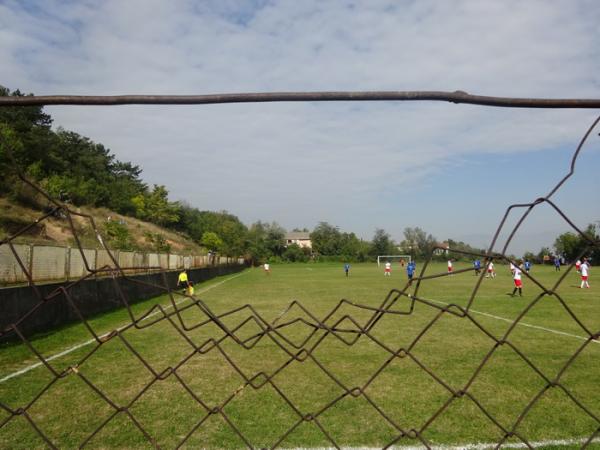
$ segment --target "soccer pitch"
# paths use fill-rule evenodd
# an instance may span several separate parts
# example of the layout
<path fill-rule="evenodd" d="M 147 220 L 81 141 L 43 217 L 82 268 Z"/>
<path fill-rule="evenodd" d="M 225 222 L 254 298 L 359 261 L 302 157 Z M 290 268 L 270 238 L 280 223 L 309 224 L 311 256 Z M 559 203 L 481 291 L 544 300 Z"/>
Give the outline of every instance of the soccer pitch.
<path fill-rule="evenodd" d="M 592 276 L 592 289 L 581 290 L 576 272 L 571 272 L 556 291 L 581 323 L 577 322 L 554 296 L 545 296 L 533 306 L 507 336 L 508 344 L 496 344 L 542 290 L 524 276 L 523 297 L 510 297 L 512 282 L 508 267 L 496 264 L 497 278 L 483 279 L 468 316 L 439 312 L 450 303 L 465 307 L 479 279 L 471 271 L 421 281 L 417 295 L 430 303 L 414 302 L 404 295 L 354 343 L 359 327 L 365 327 L 376 311 L 355 306 L 379 308 L 391 289 L 404 289 L 407 275 L 396 262 L 389 278 L 374 264 L 353 264 L 347 279 L 342 264 L 273 264 L 271 276 L 256 268 L 196 285 L 196 294 L 216 316 L 248 304 L 269 323 L 281 326 L 260 337 L 261 328 L 245 307 L 220 319 L 249 349 L 229 338 L 214 322 L 197 328 L 208 316 L 184 297 L 175 297 L 180 313 L 141 329 L 130 328 L 99 346 L 81 323 L 32 338 L 33 347 L 49 361 L 62 376 L 56 379 L 25 344 L 17 343 L 0 346 L 0 448 L 44 448 L 49 445 L 39 436 L 28 419 L 58 448 L 74 448 L 84 443 L 86 448 L 174 448 L 183 443 L 184 448 L 304 447 L 361 446 L 424 446 L 418 435 L 431 446 L 501 442 L 504 428 L 544 448 L 580 448 L 600 427 L 600 342 L 588 342 L 584 327 L 596 334 L 600 328 L 600 298 Z M 127 325 L 131 321 L 125 309 L 92 318 L 89 322 L 98 336 Z M 562 274 L 549 267 L 534 266 L 531 274 L 549 289 Z M 173 312 L 168 296 L 135 304 L 132 309 L 138 318 L 159 302 Z M 445 273 L 446 264 L 430 264 L 425 275 Z M 454 271 L 470 268 L 467 262 L 457 262 Z M 144 321 L 148 324 L 163 316 L 158 312 Z M 515 436 L 507 438 L 506 444 L 523 442 Z M 295 299 L 311 316 L 297 306 L 288 307 Z M 27 413 L 10 417 L 20 407 Z M 182 331 L 180 319 L 192 330 Z M 327 326 L 341 330 L 331 334 Z M 335 310 L 342 298 L 348 301 Z M 313 328 L 320 321 L 327 327 Z"/>

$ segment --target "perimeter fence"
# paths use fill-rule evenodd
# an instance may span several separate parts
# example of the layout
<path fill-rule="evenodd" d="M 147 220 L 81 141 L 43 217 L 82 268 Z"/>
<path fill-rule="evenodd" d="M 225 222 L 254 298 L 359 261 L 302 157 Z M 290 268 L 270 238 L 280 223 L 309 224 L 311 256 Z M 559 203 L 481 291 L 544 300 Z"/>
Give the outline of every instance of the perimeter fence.
<path fill-rule="evenodd" d="M 393 430 L 393 437 L 381 446 L 390 447 L 402 442 L 432 448 L 436 444 L 426 437 L 428 431 L 458 400 L 467 400 L 481 418 L 497 430 L 499 437 L 493 446 L 497 448 L 517 445 L 533 448 L 538 445 L 519 426 L 549 391 L 559 391 L 593 426 L 582 440 L 569 442 L 571 446 L 591 447 L 600 435 L 600 417 L 584 398 L 563 381 L 563 376 L 589 347 L 600 342 L 600 329 L 588 326 L 557 290 L 574 269 L 570 265 L 550 287 L 530 273 L 522 275 L 541 292 L 525 305 L 501 337 L 497 337 L 472 310 L 485 274 L 481 273 L 465 305 L 443 304 L 420 293 L 429 281 L 450 275 L 446 273 L 431 273 L 428 260 L 412 284 L 390 291 L 377 307 L 342 300 L 326 315 L 319 317 L 299 302 L 292 302 L 275 320 L 269 320 L 250 303 L 217 315 L 209 304 L 196 296 L 189 297 L 174 291 L 168 284 L 158 286 L 170 297 L 168 306 L 156 305 L 142 313 L 134 311 L 125 295 L 120 299 L 130 318 L 127 324 L 103 335 L 97 334 L 86 318 L 79 314 L 82 323 L 91 337 L 92 347 L 84 352 L 77 363 L 62 369 L 20 331 L 23 322 L 41 306 L 53 302 L 63 302 L 75 308 L 69 298 L 70 284 L 49 296 L 40 296 L 38 305 L 20 320 L 0 332 L 0 338 L 10 335 L 19 337 L 39 366 L 43 366 L 51 376 L 48 382 L 35 388 L 30 399 L 16 408 L 0 397 L 0 439 L 15 422 L 28 427 L 50 448 L 59 447 L 51 432 L 39 424 L 39 416 L 32 413 L 60 379 L 78 378 L 93 396 L 111 410 L 110 414 L 88 430 L 78 446 L 110 446 L 97 438 L 120 419 L 143 435 L 149 447 L 159 448 L 161 439 L 138 416 L 135 409 L 149 394 L 153 386 L 169 381 L 177 385 L 198 411 L 186 432 L 176 437 L 175 448 L 183 447 L 215 417 L 248 448 L 259 446 L 239 418 L 227 412 L 227 407 L 248 391 L 270 390 L 296 419 L 266 445 L 271 448 L 285 447 L 287 439 L 302 425 L 312 425 L 329 445 L 339 449 L 344 442 L 322 418 L 348 399 L 360 399 L 368 404 L 375 421 L 383 422 Z M 528 315 L 534 306 L 546 298 L 552 298 L 576 324 L 583 339 L 555 374 L 549 374 L 512 339 L 516 328 Z M 462 325 L 472 327 L 489 341 L 489 348 L 464 384 L 457 386 L 447 382 L 443 370 L 433 369 L 415 350 L 416 345 L 432 332 L 440 321 L 449 316 L 459 319 Z M 392 417 L 369 393 L 370 386 L 382 378 L 394 362 L 409 359 L 426 378 L 443 392 L 439 406 L 419 423 L 403 423 L 402 418 Z M 472 386 L 501 349 L 508 349 L 542 385 L 518 410 L 509 422 L 487 406 L 485 399 L 474 393 Z M 600 246 L 600 242 L 579 229 L 551 199 L 573 172 L 582 147 L 600 120 L 600 116 L 587 131 L 574 153 L 569 173 L 546 195 L 529 202 L 509 206 L 500 223 L 488 251 L 483 254 L 463 253 L 483 259 L 485 267 L 489 262 L 516 263 L 506 256 L 506 249 L 532 210 L 542 204 L 549 205 L 588 245 L 581 257 Z M 150 375 L 124 402 L 110 389 L 110 385 L 93 379 L 88 375 L 94 354 L 115 341 L 121 343 L 123 351 L 142 364 Z M 328 337 L 350 348 L 365 341 L 387 354 L 386 360 L 359 385 L 350 384 L 324 361 L 328 358 L 318 352 Z M 219 401 L 210 401 L 182 374 L 197 355 L 215 355 L 224 358 L 228 367 L 237 373 L 243 382 L 234 389 L 224 391 Z M 281 387 L 281 376 L 308 362 L 339 388 L 339 395 L 322 405 L 303 406 Z M 180 356 L 167 367 L 157 367 L 141 348 L 127 337 L 128 330 L 144 330 L 163 325 L 181 338 Z M 417 308 L 432 310 L 434 315 L 408 345 L 393 346 L 377 337 L 377 330 L 385 320 L 412 316 Z M 286 360 L 275 368 L 247 373 L 231 356 L 231 346 L 243 351 L 250 351 L 266 339 Z M 102 267 L 93 264 L 85 251 L 78 246 L 87 274 L 107 273 L 114 276 L 116 293 L 120 292 L 120 283 L 140 283 L 128 274 L 116 254 L 102 243 L 111 263 Z M 20 178 L 46 197 L 54 206 L 53 212 L 63 211 L 69 221 L 74 238 L 79 243 L 72 218 L 75 214 L 85 219 L 96 230 L 93 218 L 76 212 L 48 196 L 19 172 Z M 9 248 L 35 292 L 36 284 L 14 241 L 16 234 L 0 242 L 0 248 Z M 522 210 L 519 220 L 512 229 L 502 251 L 491 252 L 513 210 Z M 291 339 L 287 331 L 297 326 L 305 331 L 303 339 Z M 192 337 L 197 330 L 206 330 L 211 336 L 198 343 Z M 350 313 L 337 314 L 346 309 L 369 314 L 365 321 Z M 303 390 L 314 389 L 318 383 L 310 379 L 303 379 Z M 124 367 L 116 366 L 105 376 L 117 377 Z M 164 409 L 175 415 L 179 404 L 165 404 Z M 232 326 L 227 319 L 237 314 L 244 315 Z M 217 389 L 220 377 L 216 373 L 214 381 L 207 389 Z M 199 318 L 192 321 L 185 314 L 193 310 Z M 600 375 L 593 366 L 588 375 L 597 379 Z M 442 342 L 444 352 L 451 349 L 452 342 Z M 403 380 L 395 380 L 388 388 L 395 389 Z M 250 323 L 257 331 L 248 334 L 247 327 Z M 43 412 L 51 416 L 55 412 L 49 408 Z M 470 272 L 475 269 L 464 269 L 454 273 Z M 456 423 L 455 428 L 464 427 L 466 423 Z M 52 212 L 39 219 L 45 220 Z"/>
<path fill-rule="evenodd" d="M 34 282 L 41 282 L 61 280 L 75 280 L 88 275 L 86 262 L 92 270 L 104 267 L 113 267 L 113 257 L 120 267 L 127 269 L 127 274 L 144 273 L 150 271 L 192 269 L 212 266 L 244 263 L 243 259 L 223 256 L 195 255 L 184 255 L 169 253 L 161 253 L 112 250 L 112 255 L 105 249 L 77 248 L 47 245 L 19 244 L 13 244 L 12 248 L 6 245 L 0 246 L 0 286 L 28 282 L 30 276 Z"/>

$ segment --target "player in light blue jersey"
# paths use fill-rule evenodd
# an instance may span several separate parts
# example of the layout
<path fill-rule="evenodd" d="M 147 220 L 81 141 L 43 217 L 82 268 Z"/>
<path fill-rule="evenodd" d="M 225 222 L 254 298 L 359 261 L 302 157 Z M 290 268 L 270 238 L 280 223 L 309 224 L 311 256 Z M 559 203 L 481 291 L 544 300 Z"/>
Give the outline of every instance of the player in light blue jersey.
<path fill-rule="evenodd" d="M 410 262 L 409 262 L 406 269 L 409 283 L 407 284 L 411 285 L 413 279 L 414 273 L 416 269 L 416 265 L 413 260 Z"/>

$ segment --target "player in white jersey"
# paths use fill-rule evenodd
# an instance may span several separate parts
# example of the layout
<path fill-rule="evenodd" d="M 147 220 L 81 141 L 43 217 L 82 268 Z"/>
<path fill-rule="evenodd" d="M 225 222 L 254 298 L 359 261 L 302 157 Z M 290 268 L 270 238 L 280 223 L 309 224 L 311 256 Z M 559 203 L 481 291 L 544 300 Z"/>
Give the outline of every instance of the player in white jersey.
<path fill-rule="evenodd" d="M 496 276 L 496 274 L 494 268 L 494 263 L 490 261 L 487 266 L 487 271 L 486 278 L 490 278 L 488 277 L 495 278 Z"/>
<path fill-rule="evenodd" d="M 519 295 L 520 296 L 522 296 L 522 271 L 520 265 L 518 266 L 514 266 L 513 273 L 514 288 L 512 293 L 511 296 L 514 296 L 518 289 Z"/>
<path fill-rule="evenodd" d="M 391 276 L 391 263 L 389 261 L 385 263 L 384 277 L 385 276 Z"/>
<path fill-rule="evenodd" d="M 580 288 L 590 288 L 588 280 L 589 272 L 589 263 L 585 257 L 580 267 L 581 281 L 582 279 Z"/>
<path fill-rule="evenodd" d="M 448 274 L 451 274 L 453 270 L 453 264 L 451 258 L 447 263 L 447 270 Z"/>

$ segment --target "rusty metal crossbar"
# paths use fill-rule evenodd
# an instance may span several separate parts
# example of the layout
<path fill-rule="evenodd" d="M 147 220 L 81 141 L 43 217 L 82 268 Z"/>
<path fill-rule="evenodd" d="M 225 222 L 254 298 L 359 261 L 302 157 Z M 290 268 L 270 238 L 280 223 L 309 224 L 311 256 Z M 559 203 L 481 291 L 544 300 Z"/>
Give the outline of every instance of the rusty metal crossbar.
<path fill-rule="evenodd" d="M 468 399 L 501 434 L 496 449 L 515 439 L 531 449 L 534 445 L 518 427 L 548 390 L 558 389 L 584 414 L 595 423 L 596 429 L 580 444 L 583 449 L 600 437 L 600 417 L 561 380 L 564 374 L 591 343 L 600 341 L 600 330 L 589 329 L 556 290 L 573 268 L 564 271 L 553 286 L 547 287 L 532 275 L 523 273 L 541 291 L 519 314 L 501 337 L 495 336 L 472 311 L 473 303 L 479 293 L 485 270 L 480 275 L 466 305 L 443 304 L 419 294 L 422 284 L 432 279 L 449 275 L 427 272 L 431 258 L 424 264 L 418 277 L 401 289 L 392 289 L 376 308 L 342 299 L 324 318 L 319 318 L 299 302 L 294 301 L 274 320 L 269 321 L 250 303 L 217 315 L 201 298 L 187 297 L 185 302 L 176 301 L 176 297 L 182 295 L 169 286 L 163 272 L 163 285 L 153 285 L 169 296 L 169 306 L 158 304 L 137 317 L 121 287 L 123 283 L 148 284 L 127 274 L 100 237 L 99 241 L 108 252 L 113 263 L 111 267 L 92 268 L 83 252 L 73 217 L 80 216 L 88 220 L 96 235 L 101 236 L 92 217 L 75 211 L 45 193 L 40 187 L 28 180 L 15 165 L 15 170 L 21 180 L 46 198 L 53 206 L 52 211 L 39 218 L 44 221 L 56 211 L 63 211 L 89 274 L 46 295 L 41 293 L 13 245 L 15 239 L 27 231 L 27 227 L 0 242 L 11 249 L 38 300 L 37 304 L 12 325 L 0 332 L 0 340 L 16 336 L 51 374 L 51 380 L 27 403 L 15 409 L 0 401 L 0 408 L 7 416 L 0 421 L 0 434 L 14 420 L 22 416 L 49 448 L 59 447 L 29 412 L 59 379 L 76 376 L 113 411 L 77 445 L 85 447 L 118 416 L 127 418 L 143 435 L 151 447 L 159 448 L 158 440 L 132 411 L 155 383 L 169 379 L 179 384 L 192 401 L 203 410 L 185 436 L 180 437 L 176 447 L 182 447 L 213 416 L 218 416 L 248 448 L 254 448 L 254 443 L 242 430 L 238 422 L 226 412 L 226 407 L 244 391 L 272 388 L 294 415 L 295 420 L 269 447 L 276 448 L 284 446 L 287 438 L 303 423 L 314 423 L 328 443 L 336 448 L 342 447 L 321 418 L 346 398 L 362 398 L 368 403 L 376 415 L 394 430 L 395 437 L 384 445 L 389 448 L 405 438 L 428 449 L 435 445 L 426 438 L 427 429 L 458 399 Z M 585 338 L 552 378 L 511 340 L 513 332 L 530 310 L 546 296 L 553 296 L 578 326 Z M 410 360 L 432 380 L 445 391 L 445 401 L 418 427 L 410 427 L 397 421 L 369 395 L 369 388 L 393 362 L 402 359 Z M 422 360 L 415 348 L 441 319 L 449 316 L 458 318 L 473 326 L 490 341 L 490 347 L 465 384 L 458 388 L 445 381 L 443 375 Z M 508 427 L 470 389 L 497 351 L 508 347 L 542 381 L 542 386 L 520 411 L 516 419 Z M 20 328 L 43 305 L 59 301 L 64 298 L 95 341 L 92 348 L 71 367 L 60 370 L 32 344 Z M 126 350 L 147 369 L 151 378 L 125 403 L 119 402 L 86 375 L 86 365 L 97 351 L 112 341 L 121 342 Z M 78 308 L 70 293 L 73 286 L 98 273 L 112 272 L 115 290 L 130 318 L 127 324 L 105 335 L 98 335 Z M 528 215 L 536 206 L 545 203 L 555 210 L 589 246 L 586 251 L 600 247 L 600 243 L 584 233 L 552 202 L 552 197 L 573 173 L 581 148 L 600 121 L 600 116 L 588 129 L 574 153 L 569 173 L 546 195 L 532 202 L 509 206 L 486 254 L 457 252 L 467 256 L 483 258 L 485 267 L 491 261 L 512 262 L 506 255 L 506 249 Z M 317 351 L 328 337 L 351 347 L 360 342 L 369 342 L 386 354 L 386 360 L 360 385 L 350 385 L 323 362 Z M 220 355 L 243 380 L 242 385 L 230 392 L 216 404 L 205 401 L 183 377 L 181 371 L 195 355 L 205 355 L 213 353 Z M 292 363 L 313 362 L 324 375 L 340 388 L 340 394 L 315 410 L 307 411 L 297 405 L 278 383 L 278 376 L 292 369 Z M 180 336 L 185 347 L 185 356 L 165 369 L 159 370 L 127 338 L 127 330 L 150 328 L 162 323 Z M 435 314 L 408 345 L 393 347 L 376 336 L 376 332 L 384 318 L 412 315 L 417 306 L 429 309 Z M 226 343 L 243 350 L 251 350 L 264 340 L 269 341 L 285 354 L 285 361 L 272 371 L 262 370 L 249 375 L 231 358 Z M 0 105 L 65 104 L 84 104 L 76 97 L 26 97 L 12 98 L 2 97 Z M 500 252 L 492 251 L 511 211 L 518 208 L 525 209 Z M 392 100 L 393 95 L 366 96 L 331 93 L 319 100 Z M 305 95 L 263 94 L 263 101 L 312 100 Z M 199 344 L 190 337 L 190 332 L 214 326 L 219 330 Z M 284 331 L 297 326 L 303 327 L 307 332 L 301 340 L 291 339 Z M 455 97 L 427 95 L 427 99 L 465 102 L 467 94 L 457 93 Z M 600 106 L 600 100 L 579 100 L 562 106 L 569 107 Z M 85 104 L 120 104 L 117 97 L 96 102 L 85 97 Z M 350 312 L 337 317 L 347 308 L 368 315 L 367 320 L 359 320 Z M 194 97 L 190 103 L 227 102 L 224 98 L 209 99 L 207 95 L 200 101 Z M 204 319 L 193 322 L 186 318 L 187 311 L 197 311 Z M 226 324 L 227 320 L 239 314 L 245 317 L 232 326 Z M 257 330 L 246 337 L 241 330 L 249 324 Z M 301 317 L 287 318 L 296 309 L 302 313 Z M 154 96 L 152 103 L 186 103 L 172 100 L 157 102 Z M 231 101 L 245 101 L 232 93 Z M 510 106 L 537 106 L 530 102 Z M 128 96 L 127 102 L 143 102 Z M 550 101 L 547 105 L 560 106 Z"/>

